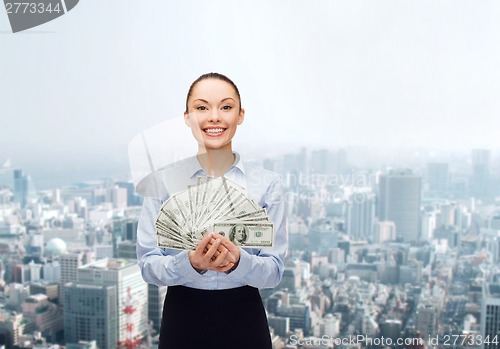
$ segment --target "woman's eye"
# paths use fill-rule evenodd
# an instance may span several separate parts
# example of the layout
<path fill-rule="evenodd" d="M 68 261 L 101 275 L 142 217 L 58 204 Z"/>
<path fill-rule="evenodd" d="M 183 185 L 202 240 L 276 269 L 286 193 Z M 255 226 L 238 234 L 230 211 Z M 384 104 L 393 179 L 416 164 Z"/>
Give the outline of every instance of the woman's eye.
<path fill-rule="evenodd" d="M 231 110 L 232 108 L 232 106 L 228 105 L 224 106 L 221 108 L 224 110 Z"/>
<path fill-rule="evenodd" d="M 199 106 L 195 109 L 200 110 L 206 110 L 208 109 L 204 106 Z"/>

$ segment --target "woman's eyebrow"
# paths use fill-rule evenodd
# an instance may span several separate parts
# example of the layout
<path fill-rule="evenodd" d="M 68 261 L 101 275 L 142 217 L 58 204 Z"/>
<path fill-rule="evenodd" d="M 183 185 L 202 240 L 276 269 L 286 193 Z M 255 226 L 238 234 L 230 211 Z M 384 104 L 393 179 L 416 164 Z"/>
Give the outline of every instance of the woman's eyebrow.
<path fill-rule="evenodd" d="M 196 99 L 195 101 L 194 99 L 194 103 L 196 101 L 201 101 L 205 103 L 207 103 L 209 102 L 203 99 Z"/>
<path fill-rule="evenodd" d="M 223 102 L 230 99 L 234 101 L 234 99 L 230 97 L 228 97 L 221 100 L 221 102 Z"/>

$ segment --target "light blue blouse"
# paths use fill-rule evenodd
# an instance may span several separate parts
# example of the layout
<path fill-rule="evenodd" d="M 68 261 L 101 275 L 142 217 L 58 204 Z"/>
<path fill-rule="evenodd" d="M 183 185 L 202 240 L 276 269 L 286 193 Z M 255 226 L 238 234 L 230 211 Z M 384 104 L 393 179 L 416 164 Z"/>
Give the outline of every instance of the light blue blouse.
<path fill-rule="evenodd" d="M 138 192 L 143 191 L 145 196 L 137 229 L 137 256 L 143 278 L 146 282 L 162 286 L 182 285 L 194 288 L 212 290 L 227 289 L 247 285 L 259 288 L 273 288 L 279 284 L 284 270 L 284 260 L 288 245 L 286 217 L 286 202 L 281 180 L 277 174 L 251 165 L 244 165 L 240 158 L 239 154 L 235 153 L 236 160 L 225 176 L 247 189 L 247 194 L 267 210 L 267 214 L 275 225 L 275 238 L 273 247 L 260 249 L 250 248 L 240 248 L 240 260 L 236 269 L 229 273 L 220 272 L 209 270 L 201 275 L 192 266 L 188 257 L 188 251 L 157 247 L 157 240 L 155 226 L 155 222 L 162 203 L 169 197 L 169 193 L 174 193 L 187 189 L 187 185 L 195 184 L 197 176 L 206 176 L 196 156 L 181 161 L 165 169 L 154 174 L 138 185 Z"/>

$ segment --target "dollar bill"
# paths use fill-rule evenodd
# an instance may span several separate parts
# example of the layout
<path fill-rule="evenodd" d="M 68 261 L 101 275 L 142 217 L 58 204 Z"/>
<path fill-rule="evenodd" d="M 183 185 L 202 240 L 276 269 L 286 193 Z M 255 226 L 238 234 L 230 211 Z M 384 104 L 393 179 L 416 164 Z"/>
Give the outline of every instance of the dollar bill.
<path fill-rule="evenodd" d="M 217 222 L 213 224 L 213 230 L 227 237 L 235 244 L 239 246 L 246 247 L 259 248 L 272 247 L 274 238 L 274 226 L 272 223 L 262 222 L 249 222 L 236 220 L 232 221 Z"/>
<path fill-rule="evenodd" d="M 205 234 L 211 231 L 218 231 L 232 239 L 236 244 L 246 247 L 271 247 L 273 243 L 274 227 L 265 209 L 260 207 L 256 201 L 249 197 L 245 188 L 224 177 L 213 178 L 209 177 L 198 177 L 195 185 L 188 186 L 186 190 L 173 194 L 164 202 L 159 211 L 155 224 L 158 239 L 158 247 L 190 250 L 194 250 Z"/>

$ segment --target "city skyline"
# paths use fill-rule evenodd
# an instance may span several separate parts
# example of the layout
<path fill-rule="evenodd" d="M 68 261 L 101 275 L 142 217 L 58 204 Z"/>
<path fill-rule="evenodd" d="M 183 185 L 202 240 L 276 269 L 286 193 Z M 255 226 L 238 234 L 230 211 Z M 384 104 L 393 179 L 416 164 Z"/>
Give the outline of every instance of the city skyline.
<path fill-rule="evenodd" d="M 238 134 L 238 146 L 257 153 L 272 147 L 377 146 L 389 148 L 426 147 L 442 150 L 482 148 L 498 150 L 496 130 L 500 128 L 499 72 L 495 65 L 500 58 L 500 48 L 495 43 L 499 28 L 500 5 L 493 1 L 483 1 L 480 6 L 463 1 L 403 3 L 396 1 L 377 2 L 319 1 L 305 6 L 299 1 L 289 1 L 285 7 L 277 3 L 259 2 L 253 5 L 219 1 L 172 5 L 159 1 L 140 5 L 115 1 L 99 3 L 99 11 L 94 11 L 92 5 L 83 2 L 68 15 L 23 33 L 8 34 L 9 25 L 6 13 L 0 10 L 0 44 L 6 53 L 1 56 L 0 112 L 4 126 L 0 130 L 0 158 L 33 158 L 62 167 L 79 165 L 79 159 L 93 159 L 98 167 L 124 160 L 128 143 L 136 134 L 158 123 L 182 115 L 187 87 L 199 74 L 213 70 L 228 74 L 239 86 L 248 115 Z"/>

